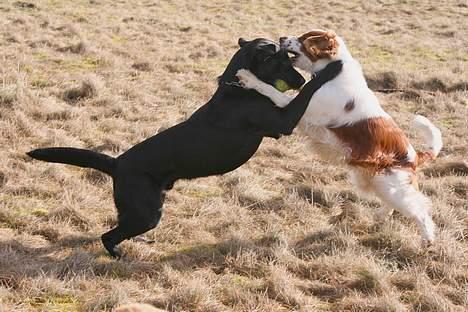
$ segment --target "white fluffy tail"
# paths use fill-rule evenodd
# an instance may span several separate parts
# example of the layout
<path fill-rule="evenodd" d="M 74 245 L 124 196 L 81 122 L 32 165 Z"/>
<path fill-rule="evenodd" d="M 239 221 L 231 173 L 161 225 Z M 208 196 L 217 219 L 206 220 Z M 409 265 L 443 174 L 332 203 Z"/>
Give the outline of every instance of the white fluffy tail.
<path fill-rule="evenodd" d="M 443 145 L 442 139 L 441 132 L 438 128 L 425 117 L 420 115 L 416 115 L 413 121 L 413 127 L 415 127 L 423 138 L 431 153 L 432 153 L 434 158 L 438 155 Z"/>

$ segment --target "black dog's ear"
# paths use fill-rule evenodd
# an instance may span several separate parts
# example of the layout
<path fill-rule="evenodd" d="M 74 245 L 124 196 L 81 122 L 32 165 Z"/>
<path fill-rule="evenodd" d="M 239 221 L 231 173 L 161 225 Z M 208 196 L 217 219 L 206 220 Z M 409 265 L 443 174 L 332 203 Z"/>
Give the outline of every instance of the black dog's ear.
<path fill-rule="evenodd" d="M 245 46 L 248 42 L 249 43 L 250 42 L 245 39 L 241 37 L 241 38 L 238 39 L 238 45 L 241 47 Z"/>

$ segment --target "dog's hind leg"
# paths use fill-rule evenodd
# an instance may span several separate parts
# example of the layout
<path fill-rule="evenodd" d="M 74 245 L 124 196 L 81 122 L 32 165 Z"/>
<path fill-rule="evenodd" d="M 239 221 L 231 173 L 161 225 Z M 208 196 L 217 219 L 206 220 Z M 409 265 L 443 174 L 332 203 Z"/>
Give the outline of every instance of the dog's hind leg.
<path fill-rule="evenodd" d="M 114 200 L 119 213 L 118 218 L 118 226 L 102 235 L 101 237 L 103 244 L 112 257 L 120 258 L 121 254 L 117 246 L 123 241 L 144 233 L 156 227 L 162 215 L 162 207 L 165 197 L 164 190 L 158 185 L 148 176 L 137 175 L 139 176 L 125 176 L 121 179 L 114 180 Z"/>
<path fill-rule="evenodd" d="M 431 244 L 434 240 L 434 234 L 435 226 L 429 213 L 431 203 L 429 199 L 424 195 L 413 185 L 412 178 L 412 173 L 405 170 L 394 169 L 390 174 L 383 174 L 374 177 L 373 181 L 375 194 L 386 204 L 390 207 L 395 209 L 404 215 L 414 220 L 417 224 L 421 232 L 424 242 Z"/>

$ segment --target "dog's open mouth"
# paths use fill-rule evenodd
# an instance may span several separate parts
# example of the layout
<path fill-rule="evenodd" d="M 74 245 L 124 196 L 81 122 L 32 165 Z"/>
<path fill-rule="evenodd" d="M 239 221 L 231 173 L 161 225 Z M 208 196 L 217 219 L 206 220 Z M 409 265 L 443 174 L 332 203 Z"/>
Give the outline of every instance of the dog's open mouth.
<path fill-rule="evenodd" d="M 287 48 L 288 55 L 291 60 L 293 63 L 299 58 L 300 54 L 301 53 L 288 49 Z"/>

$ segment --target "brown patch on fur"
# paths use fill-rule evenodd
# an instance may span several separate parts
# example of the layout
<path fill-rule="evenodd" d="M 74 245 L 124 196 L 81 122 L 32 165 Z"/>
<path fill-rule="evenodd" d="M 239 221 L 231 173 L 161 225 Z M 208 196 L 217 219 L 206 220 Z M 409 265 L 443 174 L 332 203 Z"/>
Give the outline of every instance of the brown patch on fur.
<path fill-rule="evenodd" d="M 313 30 L 299 37 L 298 39 L 301 44 L 301 49 L 311 60 L 313 62 L 323 58 L 330 58 L 336 55 L 338 50 L 339 45 L 336 39 L 336 34 L 332 31 L 317 30 Z"/>
<path fill-rule="evenodd" d="M 351 155 L 348 164 L 362 167 L 368 170 L 370 174 L 374 175 L 392 167 L 400 167 L 409 168 L 414 170 L 416 166 L 407 160 L 407 149 L 409 144 L 408 140 L 401 129 L 390 119 L 380 117 L 363 120 L 349 126 L 333 128 L 329 128 L 341 141 L 347 147 L 351 148 Z"/>

